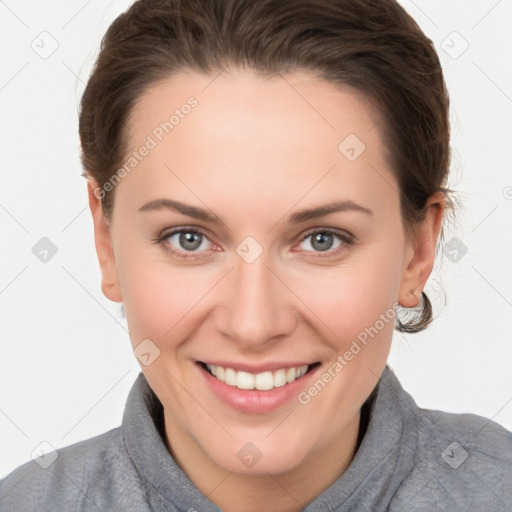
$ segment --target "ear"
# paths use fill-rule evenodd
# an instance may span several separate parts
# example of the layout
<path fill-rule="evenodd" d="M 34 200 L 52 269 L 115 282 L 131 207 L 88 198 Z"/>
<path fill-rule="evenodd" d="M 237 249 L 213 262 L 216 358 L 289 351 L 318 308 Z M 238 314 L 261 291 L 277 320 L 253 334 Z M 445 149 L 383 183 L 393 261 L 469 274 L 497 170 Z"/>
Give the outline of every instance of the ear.
<path fill-rule="evenodd" d="M 122 302 L 122 297 L 118 277 L 116 264 L 112 244 L 110 227 L 103 215 L 101 197 L 101 190 L 94 179 L 87 177 L 88 187 L 89 206 L 93 217 L 95 242 L 96 250 L 102 275 L 102 281 L 101 286 L 103 294 L 109 299 L 115 302 Z"/>
<path fill-rule="evenodd" d="M 440 191 L 432 195 L 428 200 L 425 207 L 426 211 L 426 215 L 424 220 L 420 225 L 416 227 L 414 239 L 409 242 L 406 261 L 406 266 L 403 272 L 398 303 L 404 307 L 409 308 L 417 307 L 422 290 L 423 290 L 433 268 L 436 245 L 442 222 L 444 210 L 446 205 L 444 193 Z"/>

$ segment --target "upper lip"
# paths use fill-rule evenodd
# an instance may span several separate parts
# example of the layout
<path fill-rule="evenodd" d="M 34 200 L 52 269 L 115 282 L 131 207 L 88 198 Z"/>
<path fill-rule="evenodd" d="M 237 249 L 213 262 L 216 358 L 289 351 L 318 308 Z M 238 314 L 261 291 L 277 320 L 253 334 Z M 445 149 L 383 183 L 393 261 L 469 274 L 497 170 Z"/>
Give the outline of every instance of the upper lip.
<path fill-rule="evenodd" d="M 297 362 L 270 362 L 257 365 L 253 365 L 242 363 L 216 360 L 214 361 L 199 361 L 200 363 L 234 369 L 236 371 L 243 371 L 255 374 L 282 369 L 294 368 L 306 365 L 310 366 L 316 362 L 299 361 Z"/>

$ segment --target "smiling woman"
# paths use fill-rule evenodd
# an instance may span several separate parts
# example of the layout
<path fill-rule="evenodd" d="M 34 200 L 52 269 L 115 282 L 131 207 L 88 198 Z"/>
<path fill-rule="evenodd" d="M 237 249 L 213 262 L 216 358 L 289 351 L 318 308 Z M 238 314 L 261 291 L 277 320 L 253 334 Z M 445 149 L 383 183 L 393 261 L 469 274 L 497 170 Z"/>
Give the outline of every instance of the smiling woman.
<path fill-rule="evenodd" d="M 501 504 L 511 505 L 512 439 L 504 428 L 482 417 L 419 409 L 387 364 L 394 329 L 418 333 L 432 322 L 432 309 L 424 288 L 431 273 L 447 210 L 452 208 L 451 191 L 446 188 L 449 160 L 448 99 L 439 61 L 430 41 L 395 0 L 139 0 L 110 26 L 81 102 L 80 132 L 103 294 L 124 307 L 133 347 L 143 368 L 128 398 L 122 427 L 59 451 L 61 455 L 50 467 L 23 466 L 3 480 L 0 493 L 7 510 L 158 510 L 250 512 L 254 511 L 455 510 L 507 510 Z"/>

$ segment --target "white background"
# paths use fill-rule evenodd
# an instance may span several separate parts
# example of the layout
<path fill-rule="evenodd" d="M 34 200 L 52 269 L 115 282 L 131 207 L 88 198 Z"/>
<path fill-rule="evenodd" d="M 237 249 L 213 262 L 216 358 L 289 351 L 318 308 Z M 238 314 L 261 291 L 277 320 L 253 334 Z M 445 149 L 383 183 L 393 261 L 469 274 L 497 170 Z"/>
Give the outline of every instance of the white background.
<path fill-rule="evenodd" d="M 116 16 L 129 5 L 128 1 L 77 0 L 36 2 L 8 0 L 0 3 L 2 62 L 0 79 L 1 129 L 1 153 L 0 217 L 3 243 L 0 288 L 0 478 L 28 459 L 43 440 L 58 448 L 101 433 L 120 425 L 126 397 L 139 370 L 118 305 L 103 297 L 85 183 L 80 173 L 77 106 L 104 32 Z M 404 6 L 435 43 L 441 58 L 452 102 L 453 161 L 451 187 L 456 189 L 464 207 L 445 239 L 456 236 L 469 250 L 456 264 L 440 253 L 437 266 L 426 288 L 434 304 L 436 320 L 426 332 L 415 335 L 395 335 L 389 364 L 420 406 L 454 412 L 471 412 L 491 418 L 512 430 L 512 65 L 512 0 L 402 0 Z M 47 237 L 57 246 L 57 254 L 44 264 L 31 251 L 40 238 Z M 42 45 L 48 50 L 58 43 L 56 51 L 44 60 L 30 46 Z"/>

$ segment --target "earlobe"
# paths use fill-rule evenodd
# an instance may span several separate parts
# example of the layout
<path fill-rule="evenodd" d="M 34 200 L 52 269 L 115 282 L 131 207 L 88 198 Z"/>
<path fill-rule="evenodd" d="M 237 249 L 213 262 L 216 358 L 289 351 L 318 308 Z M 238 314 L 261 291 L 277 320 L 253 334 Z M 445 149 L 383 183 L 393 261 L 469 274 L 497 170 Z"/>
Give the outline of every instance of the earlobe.
<path fill-rule="evenodd" d="M 440 232 L 445 206 L 445 197 L 443 192 L 437 192 L 430 197 L 425 206 L 426 212 L 425 219 L 416 229 L 415 240 L 410 242 L 408 254 L 405 261 L 406 265 L 403 272 L 398 302 L 402 307 L 411 308 L 418 306 L 422 292 L 433 268 L 437 241 Z"/>
<path fill-rule="evenodd" d="M 100 266 L 102 277 L 101 287 L 102 291 L 107 298 L 115 302 L 122 302 L 122 298 L 113 248 L 111 236 L 111 230 L 103 214 L 100 190 L 95 180 L 87 176 L 88 188 L 89 205 L 93 219 L 96 250 Z"/>

